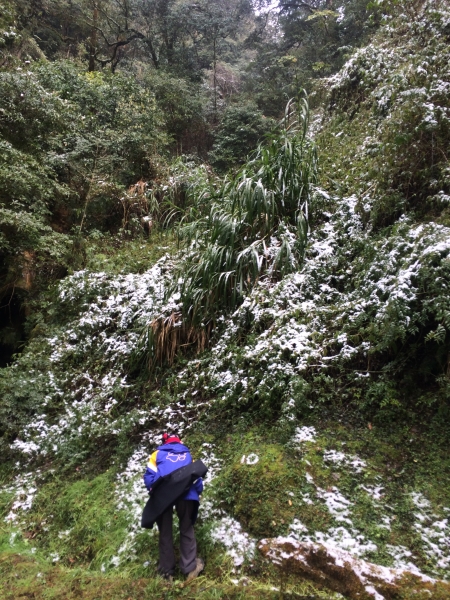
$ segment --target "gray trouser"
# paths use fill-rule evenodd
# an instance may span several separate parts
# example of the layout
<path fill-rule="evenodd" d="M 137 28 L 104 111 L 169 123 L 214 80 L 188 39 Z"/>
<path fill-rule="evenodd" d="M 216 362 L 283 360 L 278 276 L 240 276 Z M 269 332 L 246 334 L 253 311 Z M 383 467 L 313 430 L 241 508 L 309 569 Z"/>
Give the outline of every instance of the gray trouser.
<path fill-rule="evenodd" d="M 180 537 L 180 569 L 183 574 L 187 574 L 195 569 L 197 552 L 192 516 L 195 505 L 195 501 L 189 500 L 178 500 L 176 504 L 176 509 L 179 521 Z M 172 527 L 173 521 L 173 507 L 169 507 L 157 520 L 157 524 L 159 531 L 159 563 L 158 570 L 161 574 L 173 575 L 175 567 L 175 558 Z"/>

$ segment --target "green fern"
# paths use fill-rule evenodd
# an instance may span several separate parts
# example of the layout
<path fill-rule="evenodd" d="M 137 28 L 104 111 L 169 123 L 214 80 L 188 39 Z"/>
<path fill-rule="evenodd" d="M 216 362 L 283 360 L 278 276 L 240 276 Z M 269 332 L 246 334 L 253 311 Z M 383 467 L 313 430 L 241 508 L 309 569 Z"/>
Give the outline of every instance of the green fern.
<path fill-rule="evenodd" d="M 450 311 L 443 311 L 442 320 L 443 324 L 448 331 L 450 331 Z"/>
<path fill-rule="evenodd" d="M 430 332 L 425 338 L 425 342 L 434 341 L 439 344 L 441 344 L 445 341 L 446 335 L 446 331 L 445 327 L 441 324 L 440 323 L 436 329 L 436 330 Z"/>

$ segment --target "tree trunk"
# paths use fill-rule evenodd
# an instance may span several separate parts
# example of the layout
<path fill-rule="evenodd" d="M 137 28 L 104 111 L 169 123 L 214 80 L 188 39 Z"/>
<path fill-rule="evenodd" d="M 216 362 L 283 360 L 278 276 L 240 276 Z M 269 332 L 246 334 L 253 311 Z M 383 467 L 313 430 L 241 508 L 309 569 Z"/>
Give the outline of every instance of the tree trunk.
<path fill-rule="evenodd" d="M 89 73 L 95 71 L 95 59 L 97 43 L 97 32 L 98 14 L 98 10 L 97 5 L 94 5 L 93 14 L 93 25 L 91 31 L 90 41 L 89 56 L 89 68 L 88 66 Z"/>
<path fill-rule="evenodd" d="M 215 117 L 217 114 L 217 80 L 216 69 L 217 65 L 216 46 L 216 36 L 214 36 L 213 43 L 213 77 L 214 99 L 214 111 Z"/>

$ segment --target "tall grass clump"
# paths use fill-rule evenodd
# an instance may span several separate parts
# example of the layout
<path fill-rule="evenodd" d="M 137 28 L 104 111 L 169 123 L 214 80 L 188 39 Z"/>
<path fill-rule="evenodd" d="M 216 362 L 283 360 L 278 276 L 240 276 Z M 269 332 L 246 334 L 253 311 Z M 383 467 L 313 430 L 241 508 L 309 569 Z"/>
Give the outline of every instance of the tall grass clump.
<path fill-rule="evenodd" d="M 181 347 L 188 347 L 200 351 L 205 348 L 220 315 L 236 308 L 255 283 L 259 279 L 277 280 L 300 267 L 308 237 L 308 209 L 311 187 L 315 180 L 317 159 L 315 145 L 307 135 L 309 116 L 307 97 L 302 97 L 296 102 L 290 101 L 277 131 L 258 147 L 253 157 L 232 177 L 226 177 L 218 187 L 206 189 L 203 195 L 209 197 L 209 202 L 199 199 L 198 206 L 208 206 L 197 218 L 181 222 L 179 234 L 185 252 L 173 284 L 168 291 L 168 306 L 172 307 L 169 314 L 162 315 L 151 322 L 145 335 L 151 364 L 167 362 L 171 363 Z"/>

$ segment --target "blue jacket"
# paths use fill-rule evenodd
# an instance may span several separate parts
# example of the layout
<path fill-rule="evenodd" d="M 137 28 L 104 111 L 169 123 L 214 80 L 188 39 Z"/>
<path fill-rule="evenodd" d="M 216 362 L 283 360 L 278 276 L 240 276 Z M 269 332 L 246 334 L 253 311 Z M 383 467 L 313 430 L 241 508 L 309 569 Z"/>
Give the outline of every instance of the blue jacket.
<path fill-rule="evenodd" d="M 183 467 L 192 462 L 192 458 L 188 448 L 181 443 L 175 442 L 170 442 L 158 447 L 156 451 L 149 457 L 146 470 L 144 476 L 144 482 L 149 492 L 153 485 L 159 478 L 164 476 L 181 467 Z M 182 500 L 190 500 L 199 501 L 199 495 L 203 490 L 203 483 L 202 478 L 198 478 L 183 497 Z"/>

